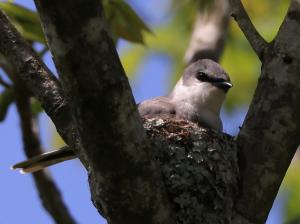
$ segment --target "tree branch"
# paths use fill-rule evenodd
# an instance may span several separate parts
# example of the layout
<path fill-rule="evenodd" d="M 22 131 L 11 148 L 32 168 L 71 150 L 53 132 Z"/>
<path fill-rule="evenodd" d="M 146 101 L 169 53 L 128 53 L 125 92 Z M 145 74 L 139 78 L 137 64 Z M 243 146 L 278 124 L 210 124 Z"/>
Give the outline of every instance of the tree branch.
<path fill-rule="evenodd" d="M 258 32 L 251 21 L 243 5 L 242 4 L 241 0 L 230 0 L 232 17 L 236 20 L 240 28 L 249 42 L 253 49 L 256 53 L 258 57 L 262 60 L 264 53 L 268 46 L 268 44 Z"/>
<path fill-rule="evenodd" d="M 39 58 L 37 55 L 21 36 L 9 21 L 7 17 L 0 8 L 0 51 L 3 55 L 14 67 L 17 73 L 38 99 L 41 103 L 43 107 L 54 123 L 58 131 L 68 145 L 73 142 L 73 136 L 74 132 L 72 124 L 70 109 L 66 98 L 60 84 L 56 78 Z"/>
<path fill-rule="evenodd" d="M 64 0 L 45 0 L 41 1 L 35 0 L 39 12 L 47 39 L 66 92 L 71 98 L 71 106 L 78 129 L 82 146 L 79 157 L 88 159 L 87 167 L 89 174 L 92 199 L 96 207 L 107 219 L 109 223 L 169 223 L 173 223 L 173 218 L 164 187 L 161 181 L 161 175 L 156 169 L 151 156 L 151 151 L 138 114 L 136 108 L 127 78 L 122 67 L 113 43 L 107 32 L 101 1 L 95 0 Z"/>
<path fill-rule="evenodd" d="M 238 134 L 237 141 L 240 147 L 240 164 L 241 178 L 240 194 L 236 204 L 236 208 L 238 213 L 254 223 L 264 223 L 266 220 L 281 183 L 300 142 L 299 138 L 300 134 L 300 109 L 299 105 L 300 99 L 300 44 L 299 40 L 300 32 L 300 4 L 298 0 L 293 0 L 283 23 L 276 37 L 270 46 L 265 51 L 261 74 L 256 91 L 240 133 Z"/>
<path fill-rule="evenodd" d="M 21 124 L 21 129 L 23 138 L 24 150 L 28 158 L 41 154 L 43 151 L 40 145 L 40 141 L 38 136 L 36 124 L 36 119 L 32 115 L 30 105 L 30 95 L 29 93 L 23 84 L 22 81 L 15 77 L 15 89 L 16 101 L 17 109 L 19 113 Z M 76 223 L 73 218 L 69 212 L 62 199 L 58 188 L 55 183 L 46 171 L 42 170 L 33 174 L 34 181 L 43 205 L 45 208 L 55 221 L 55 223 L 74 224 Z"/>
<path fill-rule="evenodd" d="M 195 23 L 192 35 L 189 46 L 186 51 L 185 58 L 184 60 L 186 65 L 191 64 L 191 63 L 200 59 L 207 58 L 211 59 L 215 61 L 219 61 L 220 57 L 223 52 L 225 39 L 226 39 L 230 14 L 229 13 L 229 5 L 228 0 L 215 0 L 205 9 L 199 9 L 199 11 Z"/>

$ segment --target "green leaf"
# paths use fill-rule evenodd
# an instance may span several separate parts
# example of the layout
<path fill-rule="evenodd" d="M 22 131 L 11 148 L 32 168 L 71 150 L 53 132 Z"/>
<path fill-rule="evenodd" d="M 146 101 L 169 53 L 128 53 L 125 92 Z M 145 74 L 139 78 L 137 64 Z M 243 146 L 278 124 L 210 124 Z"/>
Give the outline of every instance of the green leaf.
<path fill-rule="evenodd" d="M 143 21 L 127 3 L 122 0 L 104 0 L 103 3 L 107 19 L 110 26 L 114 35 L 125 39 L 132 42 L 144 44 L 143 32 L 147 32 L 152 33 L 148 27 Z"/>
<path fill-rule="evenodd" d="M 12 89 L 6 88 L 0 95 L 0 122 L 1 122 L 5 119 L 8 109 L 10 105 L 14 100 L 14 94 Z"/>
<path fill-rule="evenodd" d="M 39 17 L 37 13 L 20 5 L 14 3 L 6 2 L 0 2 L 0 6 L 9 17 L 18 30 L 27 40 L 40 42 L 41 43 L 45 43 L 45 40 L 40 21 Z"/>

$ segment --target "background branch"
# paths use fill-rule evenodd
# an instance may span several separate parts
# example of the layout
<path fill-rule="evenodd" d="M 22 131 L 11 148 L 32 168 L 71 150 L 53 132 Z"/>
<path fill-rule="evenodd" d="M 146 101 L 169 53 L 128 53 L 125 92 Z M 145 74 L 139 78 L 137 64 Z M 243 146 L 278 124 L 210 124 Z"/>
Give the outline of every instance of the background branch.
<path fill-rule="evenodd" d="M 186 65 L 191 64 L 191 63 L 200 59 L 209 58 L 215 61 L 219 61 L 220 57 L 223 52 L 224 44 L 227 34 L 230 15 L 229 10 L 229 5 L 228 0 L 215 0 L 208 4 L 208 6 L 204 8 L 199 8 L 191 38 L 189 45 L 186 51 L 184 60 Z"/>
<path fill-rule="evenodd" d="M 243 32 L 253 49 L 261 60 L 262 60 L 263 55 L 268 46 L 268 44 L 258 32 L 251 21 L 249 17 L 242 4 L 241 0 L 229 0 L 230 2 L 231 12 L 232 16 L 236 21 Z"/>
<path fill-rule="evenodd" d="M 33 116 L 31 111 L 30 94 L 22 82 L 19 78 L 15 77 L 14 81 L 15 85 L 15 94 L 16 104 L 20 119 L 21 123 L 21 128 L 25 153 L 28 158 L 41 154 L 43 151 L 41 148 L 40 142 L 37 129 L 37 119 Z M 55 221 L 55 223 L 74 224 L 76 223 L 71 215 L 68 210 L 62 199 L 60 192 L 55 183 L 45 169 L 33 174 L 34 181 L 42 203 L 44 207 Z"/>

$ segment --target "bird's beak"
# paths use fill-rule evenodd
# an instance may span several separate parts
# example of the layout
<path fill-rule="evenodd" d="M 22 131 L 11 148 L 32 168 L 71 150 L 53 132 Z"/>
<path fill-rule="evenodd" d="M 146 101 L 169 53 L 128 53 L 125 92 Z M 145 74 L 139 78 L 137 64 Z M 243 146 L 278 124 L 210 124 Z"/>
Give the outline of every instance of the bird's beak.
<path fill-rule="evenodd" d="M 222 82 L 218 82 L 214 83 L 215 86 L 225 91 L 226 93 L 233 85 L 229 82 L 224 81 Z"/>

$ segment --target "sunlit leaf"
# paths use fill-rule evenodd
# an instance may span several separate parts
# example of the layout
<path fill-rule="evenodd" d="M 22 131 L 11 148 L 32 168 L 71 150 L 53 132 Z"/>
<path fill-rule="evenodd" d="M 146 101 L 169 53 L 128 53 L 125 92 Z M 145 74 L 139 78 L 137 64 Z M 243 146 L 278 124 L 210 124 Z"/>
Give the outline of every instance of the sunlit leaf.
<path fill-rule="evenodd" d="M 15 3 L 5 2 L 0 2 L 0 6 L 10 18 L 18 30 L 27 40 L 40 42 L 41 43 L 45 43 L 44 35 L 42 29 L 40 22 L 40 20 L 36 12 L 19 5 Z"/>
<path fill-rule="evenodd" d="M 113 33 L 115 35 L 122 38 L 132 42 L 144 44 L 143 32 L 152 32 L 148 27 L 143 21 L 127 3 L 122 0 L 104 0 L 103 3 L 106 15 L 107 18 Z"/>

